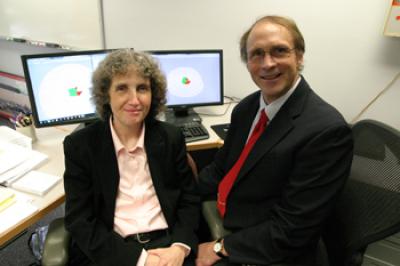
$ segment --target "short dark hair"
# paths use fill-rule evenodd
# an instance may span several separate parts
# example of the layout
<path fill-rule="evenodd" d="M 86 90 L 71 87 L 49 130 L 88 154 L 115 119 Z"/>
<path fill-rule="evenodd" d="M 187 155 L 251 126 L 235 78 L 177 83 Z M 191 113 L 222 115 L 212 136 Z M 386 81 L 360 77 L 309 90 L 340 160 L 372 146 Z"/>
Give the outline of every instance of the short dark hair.
<path fill-rule="evenodd" d="M 280 25 L 284 27 L 289 31 L 293 38 L 294 44 L 296 51 L 301 52 L 303 55 L 305 51 L 305 43 L 302 34 L 293 20 L 289 18 L 280 16 L 264 16 L 251 25 L 251 26 L 242 36 L 240 40 L 240 52 L 241 60 L 246 64 L 248 59 L 247 56 L 247 41 L 250 34 L 255 25 L 256 25 L 260 22 L 267 22 Z"/>
<path fill-rule="evenodd" d="M 166 101 L 166 90 L 167 84 L 165 76 L 163 75 L 157 62 L 152 57 L 152 56 L 144 52 L 139 52 L 132 49 L 121 49 L 110 52 L 103 61 L 102 60 L 94 72 L 92 78 L 93 87 L 92 88 L 92 99 L 96 107 L 96 111 L 101 118 L 105 120 L 111 115 L 111 111 L 109 93 L 110 87 L 112 83 L 112 79 L 117 75 L 124 75 L 130 72 L 133 66 L 135 71 L 144 78 L 150 79 L 151 90 L 152 94 L 151 105 L 149 113 L 146 118 L 146 120 L 153 119 L 164 109 Z"/>

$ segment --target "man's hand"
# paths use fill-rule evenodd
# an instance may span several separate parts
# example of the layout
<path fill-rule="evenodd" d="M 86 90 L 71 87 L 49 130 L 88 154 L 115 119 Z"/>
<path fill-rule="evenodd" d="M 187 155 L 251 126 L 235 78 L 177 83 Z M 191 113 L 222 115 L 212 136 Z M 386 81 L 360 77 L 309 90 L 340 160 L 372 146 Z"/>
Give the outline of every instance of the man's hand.
<path fill-rule="evenodd" d="M 159 260 L 158 265 L 161 266 L 182 266 L 185 258 L 185 248 L 178 245 L 177 245 L 172 246 L 167 248 L 163 248 L 153 249 L 147 251 L 150 257 L 151 256 L 158 256 Z"/>
<path fill-rule="evenodd" d="M 196 266 L 210 266 L 214 264 L 219 260 L 221 259 L 220 257 L 216 255 L 213 249 L 213 247 L 215 243 L 215 241 L 211 241 L 213 242 L 208 242 L 200 244 L 198 247 L 198 255 L 196 259 Z"/>

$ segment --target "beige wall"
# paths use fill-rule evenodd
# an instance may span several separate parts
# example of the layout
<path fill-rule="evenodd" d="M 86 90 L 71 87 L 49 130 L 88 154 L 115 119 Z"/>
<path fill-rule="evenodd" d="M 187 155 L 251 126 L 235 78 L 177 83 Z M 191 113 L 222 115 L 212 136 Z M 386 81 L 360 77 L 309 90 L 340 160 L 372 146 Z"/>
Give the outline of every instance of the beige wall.
<path fill-rule="evenodd" d="M 310 0 L 297 1 L 293 0 L 167 0 L 101 0 L 104 16 L 105 48 L 133 47 L 142 50 L 175 49 L 198 49 L 219 48 L 224 50 L 224 63 L 225 95 L 242 97 L 258 89 L 251 80 L 244 65 L 239 61 L 238 42 L 241 34 L 257 18 L 266 14 L 278 14 L 292 17 L 296 20 L 306 40 L 305 68 L 303 74 L 317 93 L 340 110 L 349 122 L 400 72 L 400 38 L 383 36 L 383 30 L 392 0 L 338 0 L 332 1 Z M 361 118 L 370 118 L 382 121 L 400 129 L 400 80 L 397 80 L 367 111 Z M 36 48 L 21 44 L 0 41 L 0 70 L 22 75 L 20 54 L 38 53 L 52 49 Z M 47 6 L 42 4 L 47 1 L 42 0 L 31 8 L 34 15 Z M 84 26 L 86 18 L 82 16 L 75 16 L 75 22 Z M 0 6 L 7 2 L 12 0 L 0 0 Z M 92 32 L 88 37 L 92 38 L 98 33 Z M 79 0 L 83 2 L 94 0 Z M 35 28 L 39 33 L 41 28 Z"/>
<path fill-rule="evenodd" d="M 384 88 L 400 70 L 400 38 L 383 37 L 383 28 L 385 24 L 391 0 L 338 0 L 332 1 L 310 0 L 297 1 L 293 0 L 198 0 L 103 0 L 106 48 L 133 47 L 143 50 L 160 49 L 195 49 L 222 48 L 224 52 L 225 91 L 227 95 L 242 97 L 257 89 L 250 79 L 246 69 L 240 61 L 238 53 L 238 41 L 243 31 L 259 17 L 266 14 L 278 14 L 292 17 L 296 20 L 306 39 L 305 70 L 304 75 L 317 93 L 340 110 L 348 121 L 352 120 L 362 108 Z M 387 93 L 381 97 L 362 118 L 374 118 L 388 123 L 400 129 L 400 81 L 397 81 Z"/>

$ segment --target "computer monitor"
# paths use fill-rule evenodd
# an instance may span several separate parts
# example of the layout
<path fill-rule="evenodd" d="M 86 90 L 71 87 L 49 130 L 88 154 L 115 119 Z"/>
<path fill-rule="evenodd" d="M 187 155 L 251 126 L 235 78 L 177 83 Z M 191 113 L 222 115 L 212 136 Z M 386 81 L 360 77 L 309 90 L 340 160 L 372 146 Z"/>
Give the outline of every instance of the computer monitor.
<path fill-rule="evenodd" d="M 166 120 L 173 123 L 184 123 L 194 121 L 200 121 L 199 116 L 194 112 L 192 107 L 203 106 L 219 105 L 223 104 L 223 50 L 170 50 L 168 51 L 150 51 L 154 58 L 158 60 L 161 68 L 167 79 L 167 106 L 170 110 L 166 112 Z"/>
<path fill-rule="evenodd" d="M 39 128 L 44 127 L 76 123 L 86 123 L 94 121 L 98 118 L 94 105 L 91 100 L 91 93 L 90 89 L 92 85 L 91 81 L 93 72 L 99 63 L 111 50 L 97 50 L 95 51 L 81 51 L 65 52 L 53 54 L 46 54 L 24 55 L 21 56 L 25 77 L 29 97 L 35 126 Z"/>

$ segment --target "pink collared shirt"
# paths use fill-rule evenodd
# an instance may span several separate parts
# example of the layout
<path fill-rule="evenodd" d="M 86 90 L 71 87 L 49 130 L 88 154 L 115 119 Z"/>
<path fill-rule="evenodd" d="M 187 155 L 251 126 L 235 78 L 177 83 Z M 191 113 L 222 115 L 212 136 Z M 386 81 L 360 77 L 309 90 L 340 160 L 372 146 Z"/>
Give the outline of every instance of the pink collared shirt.
<path fill-rule="evenodd" d="M 136 146 L 129 150 L 124 147 L 115 131 L 111 117 L 109 121 L 119 170 L 120 178 L 116 202 L 114 217 L 114 231 L 124 237 L 131 234 L 149 232 L 157 230 L 167 229 L 168 225 L 164 216 L 154 187 L 149 169 L 144 143 L 145 127 L 144 124 Z M 143 249 L 137 265 L 144 265 L 147 258 L 147 252 Z M 187 249 L 186 256 L 190 251 L 190 247 L 181 243 L 174 243 L 182 246 Z"/>
<path fill-rule="evenodd" d="M 131 150 L 127 150 L 120 141 L 113 127 L 111 126 L 112 136 L 117 157 L 120 179 L 116 201 L 116 205 L 114 219 L 114 230 L 124 237 L 131 234 L 147 232 L 169 228 L 163 214 L 161 208 L 150 174 L 146 153 L 144 147 L 144 139 L 145 127 L 144 125 L 137 143 Z"/>

